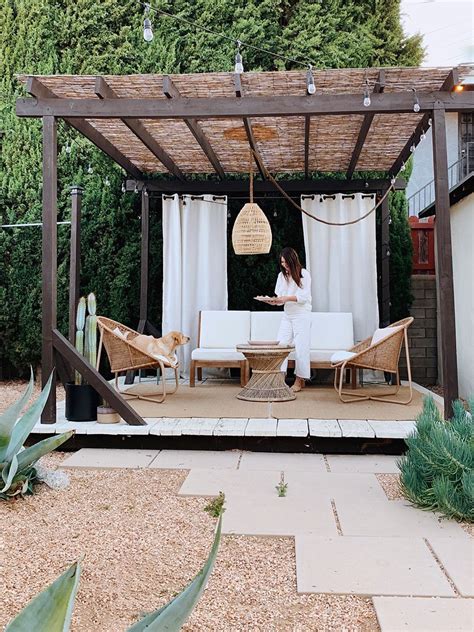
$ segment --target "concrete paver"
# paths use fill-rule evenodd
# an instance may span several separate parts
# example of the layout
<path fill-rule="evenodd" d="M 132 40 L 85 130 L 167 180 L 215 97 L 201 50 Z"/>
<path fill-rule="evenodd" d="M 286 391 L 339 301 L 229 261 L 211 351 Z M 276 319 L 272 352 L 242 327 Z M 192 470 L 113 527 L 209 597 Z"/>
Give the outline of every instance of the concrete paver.
<path fill-rule="evenodd" d="M 236 469 L 239 460 L 240 452 L 236 451 L 213 451 L 191 450 L 164 450 L 158 456 L 150 465 L 151 468 L 172 469 L 180 469 L 203 468 L 212 469 L 217 468 L 227 469 L 225 468 Z"/>
<path fill-rule="evenodd" d="M 439 559 L 461 595 L 465 597 L 474 597 L 474 540 L 469 538 L 448 538 L 436 536 L 428 536 L 428 540 L 436 555 Z"/>
<path fill-rule="evenodd" d="M 229 469 L 225 470 L 213 469 L 192 469 L 183 484 L 179 492 L 180 495 L 203 496 L 215 496 L 221 491 L 228 495 L 236 496 L 243 495 L 252 498 L 263 495 L 271 496 L 276 493 L 275 486 L 280 482 L 280 471 L 272 471 L 236 470 Z"/>
<path fill-rule="evenodd" d="M 396 463 L 399 457 L 388 455 L 327 455 L 327 459 L 331 472 L 340 473 L 399 473 Z"/>
<path fill-rule="evenodd" d="M 329 498 L 315 505 L 310 503 L 301 503 L 300 499 L 292 497 L 279 497 L 275 488 L 271 496 L 267 495 L 261 497 L 253 496 L 235 496 L 231 494 L 227 497 L 226 508 L 223 520 L 223 533 L 230 534 L 256 535 L 267 536 L 291 536 L 301 533 L 310 532 L 320 535 L 337 536 L 337 529 Z"/>
<path fill-rule="evenodd" d="M 440 519 L 438 515 L 431 512 L 425 512 L 411 506 L 405 500 L 389 501 L 372 501 L 369 507 L 356 497 L 352 498 L 335 498 L 336 508 L 340 522 L 343 535 L 354 536 L 414 536 L 427 537 L 434 535 L 449 537 L 457 537 L 467 541 L 470 537 L 456 522 Z"/>
<path fill-rule="evenodd" d="M 361 505 L 378 500 L 388 502 L 386 495 L 375 475 L 371 473 L 357 473 L 301 472 L 290 470 L 285 473 L 285 478 L 292 493 L 299 494 L 303 502 L 320 498 L 346 499 L 350 500 L 356 498 Z"/>
<path fill-rule="evenodd" d="M 297 589 L 302 593 L 329 593 L 367 595 L 440 596 L 454 596 L 454 592 L 422 538 L 408 537 L 393 538 L 387 537 L 327 537 L 305 534 L 296 536 Z"/>
<path fill-rule="evenodd" d="M 117 468 L 144 468 L 148 467 L 158 454 L 159 450 L 109 449 L 105 449 L 83 448 L 70 456 L 61 463 L 61 467 L 94 468 L 102 469 Z"/>
<path fill-rule="evenodd" d="M 305 454 L 283 453 L 243 452 L 239 467 L 240 470 L 264 470 L 293 471 L 307 471 L 326 472 L 326 469 L 323 455 L 319 454 Z"/>
<path fill-rule="evenodd" d="M 412 598 L 394 597 L 374 597 L 373 601 L 380 627 L 382 632 L 398 632 L 402 631 L 411 632 L 471 632 L 474 628 L 474 600 L 467 599 L 426 598 L 416 597 Z"/>

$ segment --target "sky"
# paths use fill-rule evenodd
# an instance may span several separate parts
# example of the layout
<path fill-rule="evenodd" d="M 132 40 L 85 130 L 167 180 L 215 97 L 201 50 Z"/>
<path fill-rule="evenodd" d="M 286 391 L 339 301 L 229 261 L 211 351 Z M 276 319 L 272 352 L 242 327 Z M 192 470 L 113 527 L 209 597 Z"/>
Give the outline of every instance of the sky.
<path fill-rule="evenodd" d="M 402 18 L 405 33 L 409 35 L 420 33 L 424 35 L 424 45 L 426 49 L 426 55 L 422 66 L 452 66 L 464 63 L 474 63 L 474 0 L 402 0 L 401 4 Z"/>

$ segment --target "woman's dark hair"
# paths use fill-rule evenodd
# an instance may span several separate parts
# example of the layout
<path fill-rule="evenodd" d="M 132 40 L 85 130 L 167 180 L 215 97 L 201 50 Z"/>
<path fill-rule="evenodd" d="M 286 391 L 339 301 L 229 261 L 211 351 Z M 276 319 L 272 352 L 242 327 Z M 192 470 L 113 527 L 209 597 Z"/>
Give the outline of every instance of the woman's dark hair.
<path fill-rule="evenodd" d="M 279 256 L 279 263 L 280 269 L 283 275 L 287 281 L 290 276 L 294 280 L 298 287 L 302 286 L 301 282 L 302 276 L 302 267 L 297 253 L 294 249 L 289 247 L 285 247 L 281 252 Z M 286 271 L 281 264 L 281 258 L 283 258 L 287 264 L 289 268 L 289 272 Z"/>

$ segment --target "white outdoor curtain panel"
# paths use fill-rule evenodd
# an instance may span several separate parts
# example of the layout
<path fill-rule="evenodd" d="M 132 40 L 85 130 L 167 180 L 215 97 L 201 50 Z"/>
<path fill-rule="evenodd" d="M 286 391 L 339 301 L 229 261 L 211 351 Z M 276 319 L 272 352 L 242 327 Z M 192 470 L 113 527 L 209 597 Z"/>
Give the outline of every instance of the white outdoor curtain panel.
<path fill-rule="evenodd" d="M 178 355 L 181 366 L 180 370 L 182 374 L 188 374 L 192 349 L 197 348 L 199 310 L 226 310 L 228 298 L 227 287 L 227 197 L 214 200 L 212 195 L 200 196 L 194 199 L 190 196 L 163 196 L 162 202 L 163 214 L 163 305 L 162 328 L 163 335 L 176 329 L 191 338 L 189 343 L 179 348 Z"/>
<path fill-rule="evenodd" d="M 375 211 L 367 218 L 355 224 L 347 226 L 328 226 L 303 215 L 303 223 L 306 263 L 312 277 L 312 289 L 313 311 L 328 312 L 352 312 L 354 325 L 354 339 L 359 341 L 373 334 L 379 323 L 377 291 Z M 301 196 L 301 207 L 313 215 L 332 222 L 346 222 L 360 217 L 369 211 L 375 204 L 375 196 L 358 193 L 350 196 L 342 194 L 331 196 L 314 195 L 314 200 L 307 196 Z"/>

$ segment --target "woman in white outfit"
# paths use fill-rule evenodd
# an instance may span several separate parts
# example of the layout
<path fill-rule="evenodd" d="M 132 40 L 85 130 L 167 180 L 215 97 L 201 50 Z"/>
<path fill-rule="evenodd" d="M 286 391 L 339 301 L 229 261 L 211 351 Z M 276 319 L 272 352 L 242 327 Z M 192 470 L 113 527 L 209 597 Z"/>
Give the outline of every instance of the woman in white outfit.
<path fill-rule="evenodd" d="M 296 379 L 292 388 L 293 392 L 299 392 L 305 386 L 305 380 L 310 378 L 310 335 L 312 302 L 311 289 L 311 278 L 309 272 L 301 266 L 298 255 L 294 249 L 287 247 L 282 250 L 280 257 L 281 272 L 279 273 L 275 289 L 275 294 L 279 299 L 275 304 L 284 305 L 284 311 L 278 335 L 279 343 L 287 345 L 294 344 L 295 348 L 295 369 Z M 286 373 L 288 361 L 282 364 L 281 370 Z"/>

